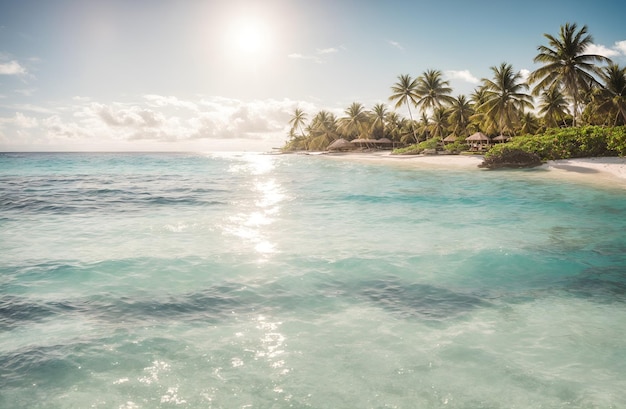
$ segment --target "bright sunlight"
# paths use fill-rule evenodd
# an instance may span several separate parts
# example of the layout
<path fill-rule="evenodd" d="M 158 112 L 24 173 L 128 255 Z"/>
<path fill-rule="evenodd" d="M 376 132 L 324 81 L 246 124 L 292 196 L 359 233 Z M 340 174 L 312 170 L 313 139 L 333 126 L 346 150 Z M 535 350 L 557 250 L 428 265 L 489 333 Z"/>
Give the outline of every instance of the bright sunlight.
<path fill-rule="evenodd" d="M 249 55 L 259 55 L 268 51 L 270 44 L 270 33 L 269 29 L 265 23 L 259 20 L 249 17 L 241 17 L 230 24 L 228 36 L 234 49 L 233 51 Z"/>

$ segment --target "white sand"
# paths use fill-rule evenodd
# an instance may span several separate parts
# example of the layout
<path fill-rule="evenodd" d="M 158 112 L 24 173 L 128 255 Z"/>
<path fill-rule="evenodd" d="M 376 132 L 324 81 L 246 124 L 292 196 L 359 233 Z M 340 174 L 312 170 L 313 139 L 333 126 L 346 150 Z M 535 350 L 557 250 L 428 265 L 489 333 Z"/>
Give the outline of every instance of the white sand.
<path fill-rule="evenodd" d="M 338 153 L 331 153 L 324 156 L 331 158 L 347 159 L 364 162 L 385 163 L 389 163 L 413 166 L 414 167 L 434 167 L 455 169 L 462 168 L 474 168 L 478 169 L 478 165 L 483 162 L 483 156 L 479 155 L 391 155 L 389 151 L 381 151 L 377 152 L 360 152 Z"/>
<path fill-rule="evenodd" d="M 550 170 L 558 170 L 586 174 L 607 173 L 615 177 L 626 181 L 626 157 L 607 157 L 603 158 L 589 158 L 569 159 L 549 161 L 543 166 Z"/>
<path fill-rule="evenodd" d="M 550 177 L 560 177 L 585 183 L 620 185 L 626 188 L 626 157 L 607 157 L 603 158 L 586 158 L 549 161 L 538 169 L 549 172 L 541 172 Z M 477 167 L 483 161 L 483 157 L 479 155 L 391 155 L 389 151 L 380 152 L 365 152 L 331 153 L 323 156 L 329 158 L 351 160 L 368 163 L 379 163 L 392 164 L 422 168 L 429 167 L 435 167 L 443 169 L 475 169 L 479 171 L 487 171 Z"/>

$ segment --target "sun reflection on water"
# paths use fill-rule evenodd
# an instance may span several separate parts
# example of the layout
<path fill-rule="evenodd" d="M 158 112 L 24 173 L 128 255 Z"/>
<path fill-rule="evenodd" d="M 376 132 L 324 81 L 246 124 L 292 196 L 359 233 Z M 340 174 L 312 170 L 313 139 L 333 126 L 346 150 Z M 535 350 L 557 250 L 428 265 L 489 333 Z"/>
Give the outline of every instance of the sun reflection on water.
<path fill-rule="evenodd" d="M 280 358 L 286 353 L 284 349 L 286 338 L 279 330 L 279 328 L 282 322 L 273 322 L 269 321 L 263 316 L 259 316 L 257 319 L 257 329 L 263 331 L 263 335 L 261 338 L 261 348 L 255 352 L 255 359 L 265 359 L 271 368 L 279 370 L 280 374 L 284 375 L 288 373 L 289 369 L 285 367 L 285 360 Z"/>
<path fill-rule="evenodd" d="M 236 162 L 229 167 L 229 172 L 242 174 L 251 176 L 251 183 L 242 185 L 243 190 L 248 185 L 252 198 L 239 203 L 240 212 L 228 218 L 228 223 L 224 228 L 225 232 L 241 238 L 257 253 L 263 256 L 262 261 L 266 261 L 268 256 L 277 251 L 276 245 L 271 239 L 269 226 L 274 223 L 280 211 L 280 203 L 286 198 L 281 185 L 272 175 L 275 165 L 275 159 L 269 155 L 249 154 L 236 158 Z"/>

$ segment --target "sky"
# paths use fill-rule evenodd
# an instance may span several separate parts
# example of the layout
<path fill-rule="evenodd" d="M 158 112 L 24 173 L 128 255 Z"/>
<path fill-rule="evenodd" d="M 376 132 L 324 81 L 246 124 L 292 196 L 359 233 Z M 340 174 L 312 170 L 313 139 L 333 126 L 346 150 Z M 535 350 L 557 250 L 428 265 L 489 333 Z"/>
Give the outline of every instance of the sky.
<path fill-rule="evenodd" d="M 483 78 L 492 78 L 491 68 L 505 62 L 524 75 L 539 67 L 533 61 L 539 45 L 548 45 L 543 33 L 557 35 L 561 26 L 568 22 L 586 26 L 594 41 L 591 52 L 608 56 L 621 66 L 626 66 L 626 4 L 614 1 L 542 0 L 515 1 L 465 0 L 412 1 L 381 0 L 0 0 L 0 151 L 266 151 L 283 145 L 288 138 L 289 120 L 295 108 L 301 108 L 311 117 L 322 108 L 340 116 L 352 102 L 360 102 L 367 108 L 382 102 L 394 109 L 388 98 L 399 74 L 408 74 L 415 78 L 430 68 L 440 70 L 453 89 L 453 95 L 470 94 Z M 408 116 L 402 106 L 397 113 Z"/>

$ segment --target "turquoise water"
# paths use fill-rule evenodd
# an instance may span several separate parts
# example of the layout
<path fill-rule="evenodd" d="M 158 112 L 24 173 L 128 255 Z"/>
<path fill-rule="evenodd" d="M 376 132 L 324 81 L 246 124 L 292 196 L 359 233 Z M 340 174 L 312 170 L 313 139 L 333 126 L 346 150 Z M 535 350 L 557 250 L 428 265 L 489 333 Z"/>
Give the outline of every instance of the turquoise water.
<path fill-rule="evenodd" d="M 547 177 L 544 171 L 503 171 L 416 169 L 385 164 L 366 164 L 321 157 L 243 154 L 1 154 L 0 159 L 0 408 L 626 408 L 626 191 L 623 186 L 590 186 Z"/>

